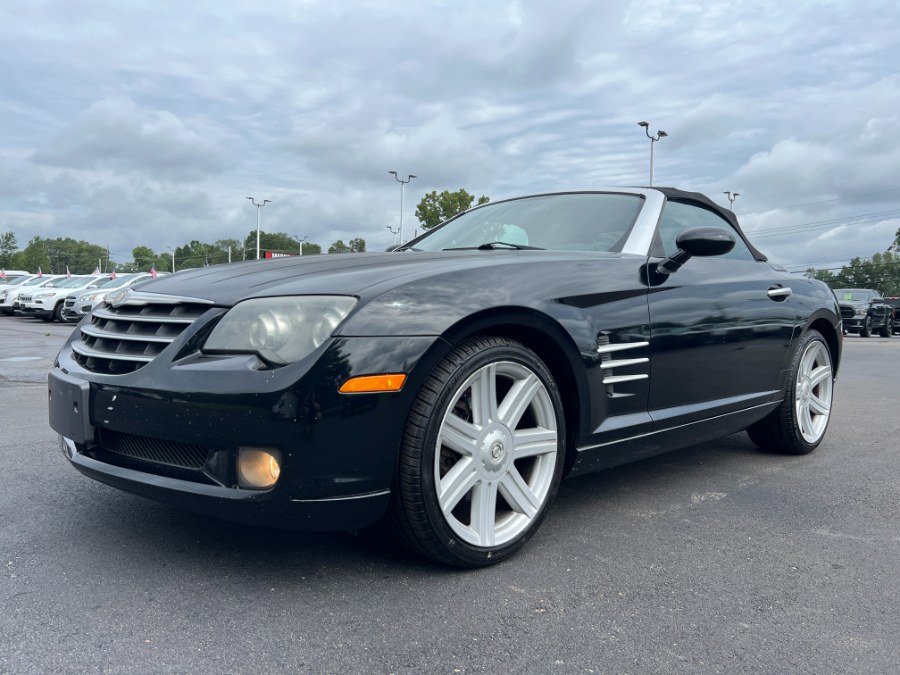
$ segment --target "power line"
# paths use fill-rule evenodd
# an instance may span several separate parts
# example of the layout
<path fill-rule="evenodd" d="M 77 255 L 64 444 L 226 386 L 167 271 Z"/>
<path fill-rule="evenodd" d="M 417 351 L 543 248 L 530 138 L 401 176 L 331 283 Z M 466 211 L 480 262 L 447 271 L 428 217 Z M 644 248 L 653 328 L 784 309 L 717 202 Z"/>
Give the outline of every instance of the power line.
<path fill-rule="evenodd" d="M 741 212 L 740 216 L 762 213 L 767 213 L 771 212 L 822 204 L 848 200 L 858 197 L 868 196 L 890 192 L 900 191 L 900 187 L 896 187 L 877 191 L 864 193 L 859 193 L 842 197 L 826 200 L 784 206 L 747 212 Z"/>
<path fill-rule="evenodd" d="M 900 209 L 855 215 L 818 221 L 811 221 L 790 226 L 774 228 L 752 230 L 747 233 L 754 238 L 762 238 L 772 236 L 779 236 L 834 226 L 858 224 L 887 220 L 900 217 Z"/>

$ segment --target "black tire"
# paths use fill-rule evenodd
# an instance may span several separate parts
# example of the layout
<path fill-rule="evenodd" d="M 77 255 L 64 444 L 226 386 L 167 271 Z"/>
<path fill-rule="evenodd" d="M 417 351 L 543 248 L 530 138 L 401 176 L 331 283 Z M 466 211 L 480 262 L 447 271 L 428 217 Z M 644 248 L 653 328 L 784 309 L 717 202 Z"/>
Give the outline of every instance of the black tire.
<path fill-rule="evenodd" d="M 882 326 L 879 332 L 880 337 L 890 338 L 892 334 L 892 321 L 890 317 L 886 317 Z"/>
<path fill-rule="evenodd" d="M 57 303 L 57 304 L 53 311 L 52 315 L 52 319 L 58 322 L 64 323 L 65 319 L 62 313 L 64 308 L 64 301 L 62 300 Z"/>
<path fill-rule="evenodd" d="M 410 548 L 443 563 L 465 568 L 477 568 L 500 562 L 518 551 L 540 526 L 556 494 L 564 466 L 565 424 L 561 399 L 553 377 L 539 357 L 524 345 L 506 338 L 485 336 L 467 339 L 455 347 L 432 372 L 419 391 L 409 415 L 401 447 L 391 512 L 395 528 Z M 524 431 L 544 436 L 524 443 Z"/>
<path fill-rule="evenodd" d="M 863 323 L 860 333 L 861 337 L 867 338 L 871 336 L 871 316 L 867 316 Z"/>
<path fill-rule="evenodd" d="M 759 447 L 768 451 L 797 455 L 808 454 L 816 448 L 824 437 L 831 414 L 834 372 L 829 348 L 822 335 L 817 330 L 809 330 L 800 339 L 792 359 L 787 390 L 784 399 L 779 406 L 765 418 L 746 429 L 750 439 Z M 825 413 L 815 413 L 815 420 L 810 413 L 808 420 L 803 411 L 819 405 L 820 400 L 828 407 Z M 827 378 L 812 384 L 811 373 L 819 377 L 827 374 Z M 827 372 L 816 369 L 827 367 Z"/>

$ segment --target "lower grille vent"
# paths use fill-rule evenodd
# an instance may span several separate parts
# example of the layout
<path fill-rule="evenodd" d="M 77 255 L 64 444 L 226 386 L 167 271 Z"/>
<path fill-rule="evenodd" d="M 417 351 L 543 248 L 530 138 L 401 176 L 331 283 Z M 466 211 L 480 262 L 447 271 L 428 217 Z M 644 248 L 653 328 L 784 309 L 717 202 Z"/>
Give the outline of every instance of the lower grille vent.
<path fill-rule="evenodd" d="M 136 459 L 174 467 L 197 470 L 202 468 L 206 463 L 213 449 L 203 446 L 140 436 L 103 429 L 100 429 L 100 446 L 108 452 Z"/>

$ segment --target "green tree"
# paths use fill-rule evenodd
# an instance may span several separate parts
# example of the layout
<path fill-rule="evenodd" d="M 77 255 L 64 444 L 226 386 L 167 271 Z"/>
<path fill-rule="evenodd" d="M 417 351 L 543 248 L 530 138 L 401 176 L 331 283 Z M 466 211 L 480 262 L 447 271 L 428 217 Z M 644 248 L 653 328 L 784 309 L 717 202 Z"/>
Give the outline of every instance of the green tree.
<path fill-rule="evenodd" d="M 14 256 L 14 261 L 16 268 L 26 270 L 30 272 L 35 272 L 40 268 L 43 272 L 47 273 L 51 271 L 51 264 L 49 255 L 43 241 L 40 237 L 33 237 L 25 248 Z"/>
<path fill-rule="evenodd" d="M 302 246 L 302 255 L 317 255 L 322 253 L 321 245 L 315 243 L 303 241 Z"/>
<path fill-rule="evenodd" d="M 365 239 L 361 238 L 354 238 L 349 241 L 349 246 L 350 252 L 357 253 L 366 251 L 366 244 Z"/>
<path fill-rule="evenodd" d="M 338 240 L 329 247 L 328 254 L 347 253 L 351 252 L 351 248 L 347 245 L 341 240 Z"/>
<path fill-rule="evenodd" d="M 423 228 L 430 229 L 471 207 L 475 197 L 462 188 L 455 192 L 444 191 L 439 194 L 435 191 L 425 195 L 419 203 L 415 213 Z M 488 196 L 480 196 L 477 201 L 477 206 L 489 202 Z"/>
<path fill-rule="evenodd" d="M 232 261 L 233 262 L 243 260 L 245 256 L 244 244 L 236 239 L 222 239 L 216 241 L 213 245 L 216 250 L 215 257 L 215 263 Z"/>
<path fill-rule="evenodd" d="M 18 249 L 17 241 L 14 232 L 11 230 L 0 234 L 0 268 L 5 269 L 12 269 L 12 264 L 13 256 Z"/>

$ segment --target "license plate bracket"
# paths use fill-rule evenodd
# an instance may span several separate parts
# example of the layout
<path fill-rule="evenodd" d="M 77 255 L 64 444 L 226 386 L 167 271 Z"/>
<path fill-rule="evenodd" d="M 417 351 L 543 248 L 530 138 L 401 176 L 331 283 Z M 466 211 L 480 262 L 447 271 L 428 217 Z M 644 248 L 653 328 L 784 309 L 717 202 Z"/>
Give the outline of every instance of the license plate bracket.
<path fill-rule="evenodd" d="M 90 421 L 90 384 L 86 381 L 74 378 L 55 368 L 48 377 L 49 412 L 50 426 L 61 435 L 79 444 L 88 444 L 94 442 L 95 430 Z"/>

